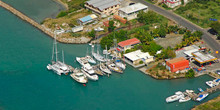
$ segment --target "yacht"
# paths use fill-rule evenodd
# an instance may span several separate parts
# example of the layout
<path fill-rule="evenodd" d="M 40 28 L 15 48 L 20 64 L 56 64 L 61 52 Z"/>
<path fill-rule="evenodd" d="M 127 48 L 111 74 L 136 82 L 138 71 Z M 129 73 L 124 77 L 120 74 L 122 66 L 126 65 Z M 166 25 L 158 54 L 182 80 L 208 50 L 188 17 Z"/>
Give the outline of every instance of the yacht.
<path fill-rule="evenodd" d="M 208 93 L 204 94 L 199 95 L 199 96 L 196 100 L 196 101 L 200 101 L 199 102 L 205 99 L 208 95 Z"/>
<path fill-rule="evenodd" d="M 84 84 L 88 82 L 88 80 L 84 73 L 83 73 L 79 71 L 76 71 L 70 75 L 73 79 L 80 83 Z"/>
<path fill-rule="evenodd" d="M 115 62 L 116 66 L 117 66 L 124 70 L 126 69 L 126 64 L 122 63 L 120 60 L 116 60 Z"/>
<path fill-rule="evenodd" d="M 96 81 L 98 80 L 98 75 L 95 74 L 94 70 L 89 70 L 84 67 L 82 67 L 82 71 L 86 76 L 87 78 L 91 80 Z"/>
<path fill-rule="evenodd" d="M 175 93 L 176 94 L 171 96 L 167 98 L 166 97 L 166 101 L 167 103 L 176 101 L 180 99 L 180 98 L 185 96 L 184 95 L 182 92 L 179 91 Z"/>
<path fill-rule="evenodd" d="M 180 103 L 189 101 L 190 100 L 192 99 L 188 96 L 185 97 L 181 97 L 179 100 Z"/>
<path fill-rule="evenodd" d="M 100 70 L 108 74 L 111 74 L 111 71 L 104 65 L 106 64 L 101 63 L 99 66 Z"/>
<path fill-rule="evenodd" d="M 83 58 L 77 57 L 76 58 L 77 62 L 82 66 L 86 65 L 87 63 L 88 65 L 88 62 L 85 58 L 81 57 Z"/>
<path fill-rule="evenodd" d="M 113 63 L 109 63 L 111 64 L 107 64 L 107 66 L 111 71 L 119 73 L 123 73 L 123 71 Z"/>

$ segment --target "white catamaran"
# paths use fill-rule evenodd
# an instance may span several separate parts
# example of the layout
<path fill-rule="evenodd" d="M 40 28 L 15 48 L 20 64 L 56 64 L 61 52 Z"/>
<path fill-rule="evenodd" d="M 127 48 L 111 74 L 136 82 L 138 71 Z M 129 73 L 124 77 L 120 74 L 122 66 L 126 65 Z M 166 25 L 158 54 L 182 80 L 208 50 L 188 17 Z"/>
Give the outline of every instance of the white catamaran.
<path fill-rule="evenodd" d="M 52 70 L 59 75 L 64 74 L 69 74 L 67 73 L 71 71 L 70 70 L 69 66 L 64 63 L 64 54 L 62 51 L 63 55 L 62 53 L 63 58 L 63 62 L 62 62 L 58 60 L 58 56 L 57 53 L 58 55 L 57 49 L 56 34 L 54 34 L 55 36 L 53 45 L 52 58 L 51 64 L 48 64 L 47 67 L 48 70 Z M 54 56 L 54 54 L 56 58 L 54 61 Z"/>

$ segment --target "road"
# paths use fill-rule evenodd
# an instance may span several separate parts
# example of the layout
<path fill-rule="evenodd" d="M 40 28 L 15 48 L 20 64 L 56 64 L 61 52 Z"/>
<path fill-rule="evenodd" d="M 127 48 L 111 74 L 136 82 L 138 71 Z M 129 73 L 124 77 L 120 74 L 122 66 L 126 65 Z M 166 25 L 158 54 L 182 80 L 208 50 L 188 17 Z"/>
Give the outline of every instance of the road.
<path fill-rule="evenodd" d="M 209 48 L 212 48 L 214 52 L 217 51 L 219 51 L 220 52 L 220 45 L 216 40 L 211 37 L 212 35 L 207 32 L 207 30 L 203 29 L 187 20 L 184 18 L 170 11 L 166 10 L 154 5 L 147 2 L 143 0 L 131 0 L 135 2 L 140 2 L 148 6 L 149 9 L 154 11 L 161 15 L 162 15 L 168 18 L 169 19 L 173 20 L 180 25 L 186 27 L 190 30 L 192 31 L 195 30 L 202 31 L 203 33 L 202 39 L 211 47 Z M 216 57 L 220 58 L 220 53 L 217 54 L 215 52 L 214 54 Z"/>

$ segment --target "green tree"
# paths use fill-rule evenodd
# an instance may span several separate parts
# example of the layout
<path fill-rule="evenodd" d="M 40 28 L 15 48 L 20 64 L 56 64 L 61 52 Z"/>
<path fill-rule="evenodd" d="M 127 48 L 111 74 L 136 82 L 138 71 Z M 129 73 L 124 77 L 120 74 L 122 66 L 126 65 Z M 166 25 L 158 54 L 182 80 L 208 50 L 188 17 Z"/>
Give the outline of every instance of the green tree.
<path fill-rule="evenodd" d="M 195 73 L 193 69 L 190 69 L 187 73 L 186 71 L 185 77 L 188 78 L 193 78 L 195 75 Z"/>
<path fill-rule="evenodd" d="M 116 27 L 114 25 L 114 21 L 110 20 L 112 21 L 109 21 L 109 25 L 108 30 L 109 32 L 113 32 Z"/>
<path fill-rule="evenodd" d="M 93 29 L 92 31 L 88 33 L 88 36 L 94 38 L 96 37 L 96 31 Z"/>

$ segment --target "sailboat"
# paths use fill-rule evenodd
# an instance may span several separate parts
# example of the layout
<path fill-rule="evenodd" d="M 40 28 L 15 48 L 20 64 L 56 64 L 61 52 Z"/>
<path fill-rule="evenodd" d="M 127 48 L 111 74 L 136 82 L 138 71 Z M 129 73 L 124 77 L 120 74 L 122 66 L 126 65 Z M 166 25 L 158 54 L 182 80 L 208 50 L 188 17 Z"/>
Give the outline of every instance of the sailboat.
<path fill-rule="evenodd" d="M 94 52 L 94 45 L 92 45 L 92 54 L 95 59 L 101 62 L 105 62 L 107 60 L 102 56 L 100 55 L 98 49 L 98 45 L 97 48 L 97 53 Z"/>
<path fill-rule="evenodd" d="M 85 57 L 89 63 L 96 64 L 96 62 L 88 53 L 88 47 L 87 49 L 87 55 Z"/>
<path fill-rule="evenodd" d="M 53 35 L 55 35 L 54 39 L 53 48 L 52 55 L 52 59 L 51 64 L 48 64 L 47 67 L 48 70 L 52 70 L 59 75 L 64 74 L 69 74 L 67 73 L 71 71 L 70 70 L 69 66 L 64 63 L 64 54 L 62 50 L 63 56 L 63 62 L 62 62 L 58 60 L 58 56 L 57 53 L 58 55 L 57 49 L 56 34 Z M 54 54 L 56 58 L 54 61 L 54 56 Z"/>

